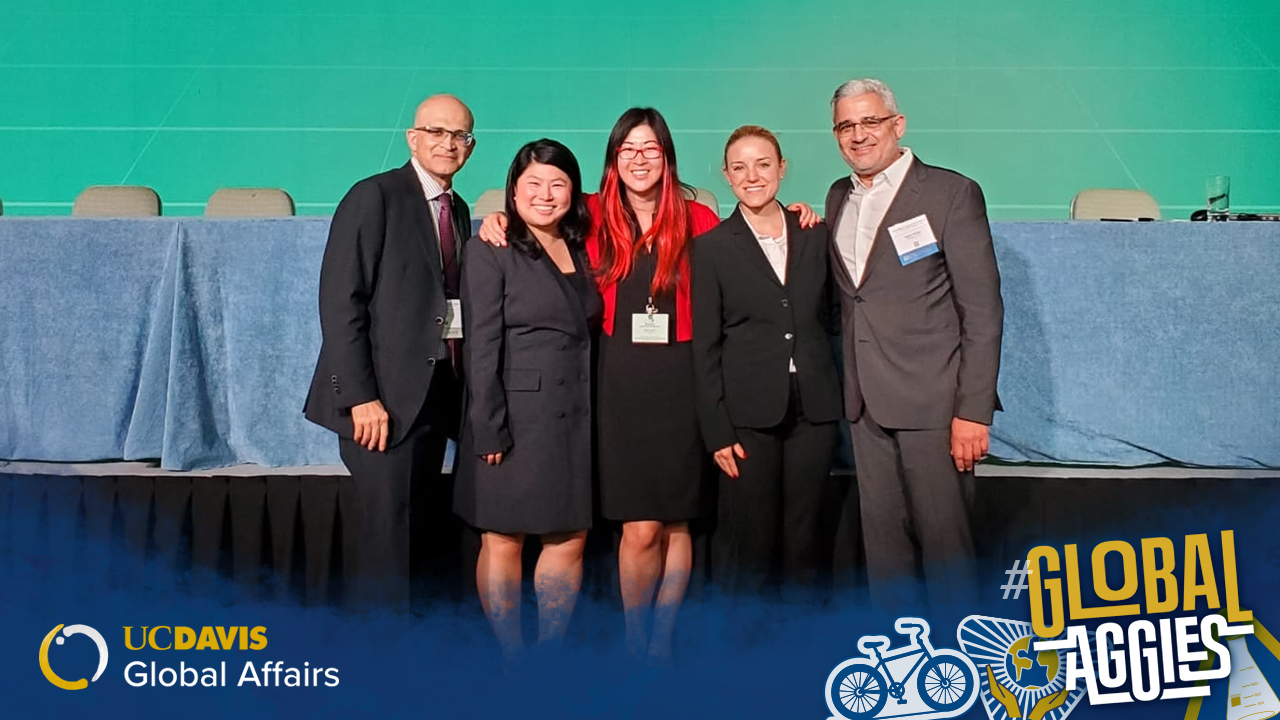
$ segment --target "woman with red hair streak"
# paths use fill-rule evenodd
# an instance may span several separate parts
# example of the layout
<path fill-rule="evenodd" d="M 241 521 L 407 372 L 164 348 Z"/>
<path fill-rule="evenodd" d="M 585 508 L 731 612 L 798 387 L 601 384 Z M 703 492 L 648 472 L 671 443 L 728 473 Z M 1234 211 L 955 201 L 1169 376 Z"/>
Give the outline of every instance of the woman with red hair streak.
<path fill-rule="evenodd" d="M 714 513 L 713 481 L 699 429 L 695 397 L 689 263 L 691 239 L 718 224 L 716 211 L 686 198 L 688 187 L 679 181 L 673 139 L 663 116 L 653 108 L 630 108 L 617 120 L 609 137 L 599 194 L 585 196 L 594 224 L 585 244 L 604 300 L 603 335 L 600 342 L 596 415 L 600 512 L 605 518 L 623 523 L 618 563 L 628 651 L 661 661 L 669 656 L 676 617 L 690 579 L 693 549 L 688 522 Z M 503 245 L 506 217 L 496 213 L 486 218 L 479 234 L 484 241 Z M 808 206 L 796 206 L 810 226 L 818 220 Z"/>

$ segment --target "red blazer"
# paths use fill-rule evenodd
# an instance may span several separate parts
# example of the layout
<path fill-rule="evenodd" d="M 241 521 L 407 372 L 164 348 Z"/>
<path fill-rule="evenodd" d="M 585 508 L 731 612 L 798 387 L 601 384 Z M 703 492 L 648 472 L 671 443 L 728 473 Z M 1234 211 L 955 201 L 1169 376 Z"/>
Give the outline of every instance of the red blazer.
<path fill-rule="evenodd" d="M 676 341 L 686 342 L 692 340 L 692 306 L 690 296 L 690 270 L 687 253 L 680 270 L 676 296 Z M 592 217 L 592 228 L 585 241 L 587 252 L 593 267 L 598 269 L 600 260 L 599 231 L 603 218 L 598 194 L 594 193 L 583 196 Z M 686 201 L 691 214 L 691 237 L 695 237 L 715 227 L 720 221 L 715 211 L 695 201 Z M 616 284 L 602 284 L 600 289 L 604 304 L 603 331 L 612 336 L 616 305 Z"/>

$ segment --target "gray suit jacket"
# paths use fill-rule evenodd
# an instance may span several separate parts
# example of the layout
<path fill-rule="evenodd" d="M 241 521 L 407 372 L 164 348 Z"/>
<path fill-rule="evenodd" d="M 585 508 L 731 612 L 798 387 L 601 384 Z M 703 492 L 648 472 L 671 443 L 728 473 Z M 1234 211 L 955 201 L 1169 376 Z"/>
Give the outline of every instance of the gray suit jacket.
<path fill-rule="evenodd" d="M 989 425 L 999 405 L 997 389 L 1003 318 L 1000 282 L 983 195 L 977 183 L 953 171 L 924 164 L 916 157 L 874 238 L 862 284 L 856 287 L 836 245 L 836 231 L 852 185 L 851 177 L 842 177 L 831 186 L 826 201 L 826 218 L 831 231 L 831 265 L 840 290 L 845 408 L 848 419 L 857 420 L 865 411 L 882 427 L 897 429 L 932 429 L 948 427 L 953 416 Z M 902 267 L 887 227 L 925 214 L 938 241 L 940 252 Z"/>

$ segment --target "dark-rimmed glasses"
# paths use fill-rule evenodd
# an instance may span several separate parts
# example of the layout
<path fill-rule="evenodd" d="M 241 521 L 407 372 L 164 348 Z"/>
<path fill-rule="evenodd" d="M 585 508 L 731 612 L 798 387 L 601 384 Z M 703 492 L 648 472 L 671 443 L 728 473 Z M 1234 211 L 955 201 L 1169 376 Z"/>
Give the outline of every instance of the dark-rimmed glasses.
<path fill-rule="evenodd" d="M 426 134 L 428 138 L 435 142 L 440 142 L 444 140 L 447 135 L 451 135 L 460 144 L 465 147 L 471 147 L 475 141 L 475 137 L 473 133 L 460 130 L 449 130 L 444 128 L 432 126 L 413 127 L 411 130 L 417 131 Z"/>
<path fill-rule="evenodd" d="M 900 114 L 893 114 L 881 117 L 865 117 L 858 121 L 846 120 L 834 126 L 833 130 L 838 137 L 846 137 L 850 136 L 855 132 L 856 128 L 860 126 L 867 132 L 873 132 L 886 122 L 898 117 Z"/>
<path fill-rule="evenodd" d="M 661 158 L 663 155 L 663 150 L 660 146 L 651 145 L 640 148 L 630 147 L 618 147 L 617 154 L 620 159 L 629 160 L 635 159 L 638 156 L 642 156 L 646 159 L 652 160 Z"/>

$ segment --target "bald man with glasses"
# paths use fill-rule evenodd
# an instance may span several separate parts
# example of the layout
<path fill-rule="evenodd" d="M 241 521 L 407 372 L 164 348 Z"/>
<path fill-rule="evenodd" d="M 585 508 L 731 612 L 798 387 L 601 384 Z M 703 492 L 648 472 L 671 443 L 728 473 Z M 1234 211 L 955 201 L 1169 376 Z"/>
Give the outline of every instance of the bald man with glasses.
<path fill-rule="evenodd" d="M 448 574 L 459 531 L 450 511 L 452 478 L 440 476 L 447 440 L 457 436 L 462 411 L 461 312 L 458 297 L 462 243 L 471 233 L 469 207 L 452 189 L 453 178 L 474 151 L 473 117 L 466 105 L 449 94 L 423 100 L 406 135 L 411 157 L 404 166 L 359 181 L 344 197 L 335 211 L 321 267 L 319 300 L 322 344 L 304 412 L 309 420 L 338 433 L 341 456 L 353 479 L 341 501 L 347 591 L 357 605 L 409 609 L 412 577 Z"/>

